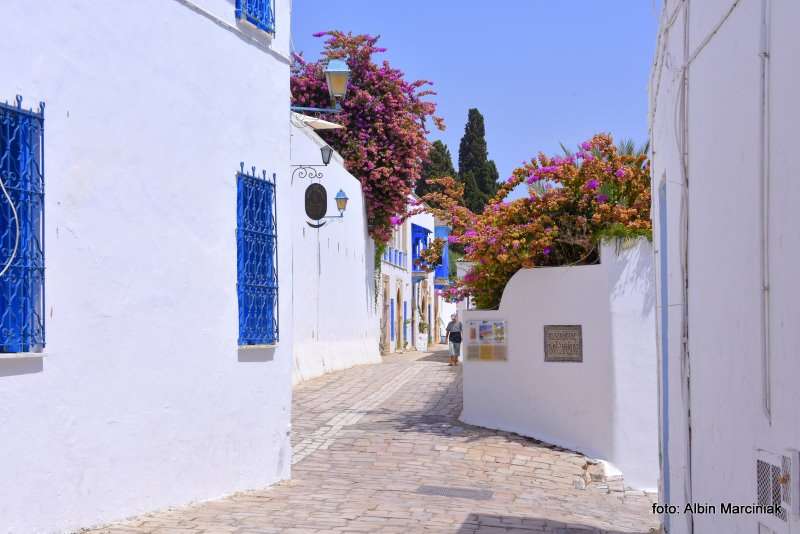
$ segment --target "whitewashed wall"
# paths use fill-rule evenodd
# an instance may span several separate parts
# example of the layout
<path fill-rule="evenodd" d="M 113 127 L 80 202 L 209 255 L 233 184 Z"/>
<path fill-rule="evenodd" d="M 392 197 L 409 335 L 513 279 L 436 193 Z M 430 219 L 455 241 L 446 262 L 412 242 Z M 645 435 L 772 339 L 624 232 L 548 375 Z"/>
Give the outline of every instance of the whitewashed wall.
<path fill-rule="evenodd" d="M 800 245 L 795 207 L 800 203 L 799 167 L 793 146 L 800 110 L 797 100 L 800 78 L 796 65 L 800 42 L 796 29 L 800 6 L 795 0 L 761 0 L 690 2 L 667 1 L 664 9 L 661 38 L 650 87 L 654 216 L 659 268 L 660 382 L 661 399 L 662 499 L 683 508 L 685 502 L 730 502 L 748 504 L 756 502 L 756 459 L 765 451 L 781 455 L 800 447 L 800 424 L 798 418 L 800 363 L 797 358 L 800 285 L 796 276 Z M 665 517 L 665 528 L 671 533 L 708 533 L 756 532 L 760 521 L 776 532 L 800 531 L 798 516 L 790 512 L 788 522 L 757 515 L 679 514 Z M 768 328 L 762 328 L 762 262 L 767 258 Z M 686 118 L 681 110 L 681 65 L 688 64 Z M 761 51 L 765 44 L 768 59 L 762 85 Z M 683 138 L 688 156 L 683 175 L 680 153 Z M 762 183 L 769 185 L 763 212 L 761 200 Z M 688 333 L 688 352 L 681 346 L 684 327 Z M 792 494 L 799 495 L 800 484 L 796 478 L 791 483 Z M 771 417 L 764 408 L 766 390 L 771 403 Z M 688 276 L 688 295 L 682 293 L 684 273 Z M 666 197 L 659 198 L 661 183 L 666 183 Z M 687 215 L 688 227 L 682 226 L 682 213 Z M 768 347 L 764 357 L 764 336 Z"/>
<path fill-rule="evenodd" d="M 463 378 L 464 409 L 461 418 L 466 423 L 515 432 L 578 451 L 609 462 L 623 472 L 626 485 L 642 489 L 656 489 L 658 473 L 654 276 L 651 246 L 645 239 L 628 248 L 618 248 L 613 242 L 602 245 L 600 265 L 527 269 L 519 270 L 506 285 L 499 311 L 462 310 L 460 314 L 466 330 L 468 320 L 503 319 L 508 321 L 508 361 L 464 361 Z M 544 325 L 578 325 L 582 325 L 583 362 L 544 362 Z"/>
<path fill-rule="evenodd" d="M 28 106 L 45 100 L 47 346 L 43 357 L 0 360 L 0 522 L 3 532 L 30 533 L 69 530 L 157 509 L 267 485 L 289 476 L 292 333 L 291 266 L 291 229 L 294 225 L 289 183 L 288 62 L 176 0 L 109 1 L 65 0 L 57 2 L 8 1 L 0 4 L 1 99 L 23 95 Z M 278 348 L 240 353 L 237 349 L 236 242 L 236 174 L 240 160 L 278 174 L 278 195 L 281 340 Z M 278 12 L 284 15 L 274 47 L 282 54 L 288 50 L 289 0 L 278 0 Z M 205 6 L 232 22 L 233 3 L 208 1 Z"/>
<path fill-rule="evenodd" d="M 360 182 L 345 170 L 341 156 L 334 154 L 329 165 L 319 170 L 325 175 L 319 181 L 328 191 L 328 215 L 338 215 L 334 198 L 340 188 L 350 198 L 343 219 L 331 219 L 320 229 L 311 228 L 306 222 L 304 207 L 304 195 L 311 179 L 295 177 L 292 183 L 291 208 L 297 215 L 292 229 L 293 237 L 292 263 L 294 314 L 294 381 L 297 382 L 356 365 L 380 362 L 374 275 L 374 246 L 367 229 L 365 205 Z M 321 165 L 320 148 L 326 144 L 307 126 L 292 125 L 291 165 Z"/>

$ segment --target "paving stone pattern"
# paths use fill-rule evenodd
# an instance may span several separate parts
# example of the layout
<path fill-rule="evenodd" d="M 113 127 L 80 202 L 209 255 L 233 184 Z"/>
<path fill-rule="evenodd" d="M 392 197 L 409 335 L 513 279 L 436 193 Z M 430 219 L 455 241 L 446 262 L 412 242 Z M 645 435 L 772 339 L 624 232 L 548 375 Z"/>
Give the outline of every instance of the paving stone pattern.
<path fill-rule="evenodd" d="M 650 511 L 656 496 L 624 488 L 624 481 L 604 479 L 601 469 L 582 455 L 508 433 L 464 425 L 457 420 L 461 407 L 461 368 L 448 367 L 446 352 L 428 353 L 411 353 L 386 357 L 382 364 L 361 366 L 327 375 L 300 385 L 294 391 L 292 439 L 295 451 L 292 479 L 267 489 L 237 494 L 227 498 L 151 514 L 86 532 L 99 533 L 265 534 L 270 533 L 477 533 L 657 533 L 658 519 Z"/>

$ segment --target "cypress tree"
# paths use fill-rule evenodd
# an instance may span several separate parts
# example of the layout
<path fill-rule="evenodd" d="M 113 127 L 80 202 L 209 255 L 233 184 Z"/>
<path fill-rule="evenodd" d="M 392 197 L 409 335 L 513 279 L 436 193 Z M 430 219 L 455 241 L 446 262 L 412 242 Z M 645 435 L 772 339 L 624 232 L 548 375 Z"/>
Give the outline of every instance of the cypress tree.
<path fill-rule="evenodd" d="M 497 180 L 499 176 L 494 162 L 488 159 L 488 151 L 485 136 L 485 129 L 484 118 L 477 109 L 473 108 L 468 111 L 468 118 L 459 148 L 459 175 L 465 186 L 465 205 L 474 212 L 481 213 L 486 203 L 496 192 L 498 188 Z"/>
<path fill-rule="evenodd" d="M 456 173 L 454 169 L 450 152 L 447 146 L 442 141 L 438 140 L 433 142 L 430 149 L 428 161 L 424 164 L 421 176 L 416 185 L 415 192 L 417 196 L 421 196 L 427 193 L 441 189 L 439 186 L 427 183 L 427 179 L 439 178 L 447 176 L 456 178 Z"/>

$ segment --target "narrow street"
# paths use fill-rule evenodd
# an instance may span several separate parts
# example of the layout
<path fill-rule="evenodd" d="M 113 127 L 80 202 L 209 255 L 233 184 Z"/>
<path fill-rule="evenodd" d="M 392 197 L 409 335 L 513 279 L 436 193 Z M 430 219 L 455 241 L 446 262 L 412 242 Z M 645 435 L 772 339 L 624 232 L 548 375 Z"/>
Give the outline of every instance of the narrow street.
<path fill-rule="evenodd" d="M 92 531 L 96 533 L 272 533 L 393 532 L 508 533 L 559 532 L 647 533 L 658 527 L 658 518 L 650 513 L 655 496 L 624 489 L 622 481 L 606 481 L 583 456 L 515 435 L 463 425 L 456 420 L 461 410 L 460 369 L 448 368 L 444 351 L 430 354 L 414 353 L 386 357 L 383 364 L 356 367 L 303 383 L 294 390 L 293 433 L 294 454 L 292 480 L 267 489 L 174 510 L 156 513 Z"/>

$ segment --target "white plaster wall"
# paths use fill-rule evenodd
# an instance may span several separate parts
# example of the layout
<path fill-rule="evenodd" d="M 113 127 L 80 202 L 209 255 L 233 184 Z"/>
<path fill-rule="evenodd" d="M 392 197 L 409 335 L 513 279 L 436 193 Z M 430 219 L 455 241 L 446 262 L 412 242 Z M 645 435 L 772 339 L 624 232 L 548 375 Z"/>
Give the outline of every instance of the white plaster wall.
<path fill-rule="evenodd" d="M 759 448 L 780 454 L 800 447 L 800 426 L 795 413 L 800 395 L 796 386 L 800 368 L 796 355 L 800 340 L 795 326 L 800 316 L 796 307 L 800 286 L 796 277 L 800 236 L 796 230 L 796 207 L 800 199 L 800 187 L 796 179 L 800 168 L 792 148 L 794 130 L 800 114 L 796 98 L 800 83 L 795 61 L 800 48 L 795 22 L 800 19 L 800 4 L 787 0 L 773 0 L 767 22 L 769 51 L 767 131 L 770 192 L 768 197 L 770 314 L 769 340 L 772 422 L 764 411 L 762 379 L 761 279 L 762 243 L 759 191 L 760 174 L 761 76 L 759 53 L 761 41 L 761 1 L 741 1 L 689 67 L 688 186 L 685 208 L 689 214 L 688 238 L 682 239 L 680 222 L 681 196 L 680 157 L 674 134 L 684 128 L 674 111 L 680 79 L 667 69 L 660 88 L 650 85 L 655 97 L 651 120 L 654 176 L 672 183 L 667 203 L 666 228 L 656 228 L 657 236 L 666 229 L 668 263 L 666 300 L 659 297 L 659 305 L 669 308 L 668 342 L 669 386 L 661 390 L 662 404 L 668 399 L 669 467 L 663 476 L 671 485 L 669 500 L 674 504 L 689 502 L 756 502 L 755 463 Z M 692 2 L 689 7 L 689 55 L 693 55 L 730 7 L 731 2 Z M 724 515 L 693 515 L 694 532 L 755 532 L 759 517 Z M 683 57 L 684 14 L 680 14 L 665 41 L 675 60 Z M 680 297 L 681 249 L 688 242 L 688 303 Z M 688 304 L 689 359 L 681 355 L 681 315 Z M 672 516 L 668 532 L 691 532 L 688 516 Z M 797 516 L 778 527 L 800 532 Z M 691 423 L 691 449 L 686 435 Z M 794 480 L 792 491 L 796 496 L 799 486 Z M 690 390 L 685 378 L 691 372 Z"/>
<path fill-rule="evenodd" d="M 24 534 L 69 530 L 166 507 L 268 485 L 290 475 L 291 329 L 291 229 L 294 225 L 289 186 L 288 64 L 174 0 L 99 3 L 88 0 L 66 0 L 57 2 L 3 2 L 0 8 L 1 99 L 22 94 L 28 107 L 45 100 L 47 346 L 44 358 L 0 360 L 0 473 L 0 530 Z M 281 339 L 278 348 L 238 353 L 236 278 L 236 173 L 240 161 L 277 173 Z M 288 1 L 278 0 L 279 8 L 288 11 Z"/>
<path fill-rule="evenodd" d="M 518 270 L 506 286 L 499 310 L 461 310 L 461 319 L 465 322 L 478 319 L 504 319 L 508 321 L 508 361 L 464 361 L 464 407 L 461 419 L 467 423 L 510 431 L 533 437 L 609 461 L 624 472 L 626 485 L 644 489 L 655 489 L 658 475 L 655 334 L 653 288 L 652 249 L 648 242 L 640 241 L 633 247 L 616 250 L 614 245 L 604 245 L 601 254 L 603 262 L 598 265 Z M 583 340 L 583 362 L 544 362 L 543 327 L 549 324 L 581 324 Z"/>
<path fill-rule="evenodd" d="M 294 239 L 292 252 L 294 316 L 294 383 L 333 371 L 363 364 L 380 362 L 374 275 L 374 245 L 368 234 L 365 205 L 360 182 L 347 172 L 339 155 L 335 153 L 330 164 L 321 170 L 325 176 L 319 181 L 328 191 L 328 215 L 338 215 L 334 198 L 340 188 L 348 195 L 349 201 L 343 219 L 331 219 L 320 229 L 311 228 L 306 222 L 304 210 L 304 193 L 311 181 L 306 178 L 293 178 L 291 208 L 298 214 L 293 229 Z M 320 148 L 326 143 L 307 126 L 299 127 L 292 125 L 292 165 L 321 164 Z"/>

